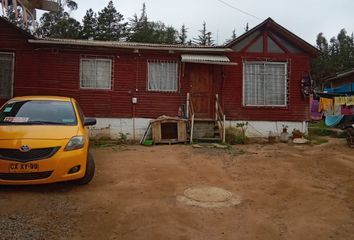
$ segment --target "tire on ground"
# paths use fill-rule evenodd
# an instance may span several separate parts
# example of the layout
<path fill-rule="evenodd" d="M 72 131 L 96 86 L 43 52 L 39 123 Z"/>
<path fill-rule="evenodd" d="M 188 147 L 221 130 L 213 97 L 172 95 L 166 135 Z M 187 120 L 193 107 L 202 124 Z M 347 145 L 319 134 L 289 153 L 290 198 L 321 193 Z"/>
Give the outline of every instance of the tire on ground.
<path fill-rule="evenodd" d="M 91 181 L 94 176 L 95 170 L 95 164 L 94 159 L 91 153 L 89 153 L 88 156 L 86 165 L 86 169 L 84 177 L 80 179 L 75 181 L 77 184 L 82 185 L 87 184 Z"/>

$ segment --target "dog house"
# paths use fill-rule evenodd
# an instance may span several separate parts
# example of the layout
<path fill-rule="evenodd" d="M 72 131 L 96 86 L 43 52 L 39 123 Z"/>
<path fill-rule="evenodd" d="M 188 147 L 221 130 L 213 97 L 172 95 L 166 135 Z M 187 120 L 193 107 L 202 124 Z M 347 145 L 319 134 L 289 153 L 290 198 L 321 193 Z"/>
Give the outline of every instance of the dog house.
<path fill-rule="evenodd" d="M 187 120 L 178 118 L 162 116 L 155 120 L 151 121 L 152 133 L 152 137 L 154 142 L 157 143 L 172 143 L 187 142 Z"/>

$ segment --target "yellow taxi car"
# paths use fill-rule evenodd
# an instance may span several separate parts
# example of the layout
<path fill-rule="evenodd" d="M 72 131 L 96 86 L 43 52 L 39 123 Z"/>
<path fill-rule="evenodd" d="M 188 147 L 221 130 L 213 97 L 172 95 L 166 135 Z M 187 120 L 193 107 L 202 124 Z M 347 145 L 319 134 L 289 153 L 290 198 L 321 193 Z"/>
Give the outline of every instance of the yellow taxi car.
<path fill-rule="evenodd" d="M 78 104 L 73 98 L 46 96 L 29 96 L 25 97 L 17 97 L 10 100 L 1 107 L 0 112 L 0 184 L 12 185 L 17 184 L 43 184 L 64 181 L 69 181 L 73 180 L 80 184 L 86 184 L 92 180 L 95 170 L 95 165 L 94 160 L 89 151 L 89 130 L 87 126 L 96 125 L 96 119 L 89 118 L 85 118 Z"/>

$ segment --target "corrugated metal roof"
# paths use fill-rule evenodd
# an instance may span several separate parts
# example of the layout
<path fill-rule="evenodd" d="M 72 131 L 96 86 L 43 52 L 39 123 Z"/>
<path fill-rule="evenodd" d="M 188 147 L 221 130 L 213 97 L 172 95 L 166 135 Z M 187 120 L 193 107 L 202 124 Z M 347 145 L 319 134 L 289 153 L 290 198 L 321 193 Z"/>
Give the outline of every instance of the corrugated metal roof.
<path fill-rule="evenodd" d="M 66 39 L 62 39 L 47 38 L 43 39 L 30 39 L 28 43 L 39 44 L 63 45 L 94 47 L 118 48 L 127 49 L 155 50 L 179 51 L 192 52 L 228 52 L 233 51 L 229 48 L 226 48 L 222 46 L 211 46 L 189 45 L 180 45 L 162 44 L 140 43 L 130 42 L 108 41 L 86 40 Z"/>
<path fill-rule="evenodd" d="M 228 57 L 224 55 L 203 55 L 185 54 L 181 54 L 182 62 L 197 63 L 211 64 L 226 65 L 239 65 L 236 63 L 232 63 Z"/>
<path fill-rule="evenodd" d="M 335 80 L 349 76 L 353 74 L 354 72 L 354 68 L 352 69 L 346 70 L 335 74 L 335 75 L 329 77 L 323 80 L 327 81 L 330 81 Z"/>

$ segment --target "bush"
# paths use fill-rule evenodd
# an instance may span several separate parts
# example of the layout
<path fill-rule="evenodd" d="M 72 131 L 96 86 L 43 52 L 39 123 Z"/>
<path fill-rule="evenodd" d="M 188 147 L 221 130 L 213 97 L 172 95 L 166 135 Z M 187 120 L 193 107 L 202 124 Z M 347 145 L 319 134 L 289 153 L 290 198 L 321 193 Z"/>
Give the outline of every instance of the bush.
<path fill-rule="evenodd" d="M 309 128 L 309 133 L 310 135 L 325 136 L 330 136 L 332 132 L 330 129 L 322 128 Z"/>
<path fill-rule="evenodd" d="M 225 140 L 226 142 L 227 143 L 232 145 L 237 144 L 243 144 L 247 143 L 248 139 L 246 135 L 246 131 L 248 126 L 248 122 L 242 122 L 244 123 L 239 123 L 234 127 L 230 127 L 226 128 Z"/>

